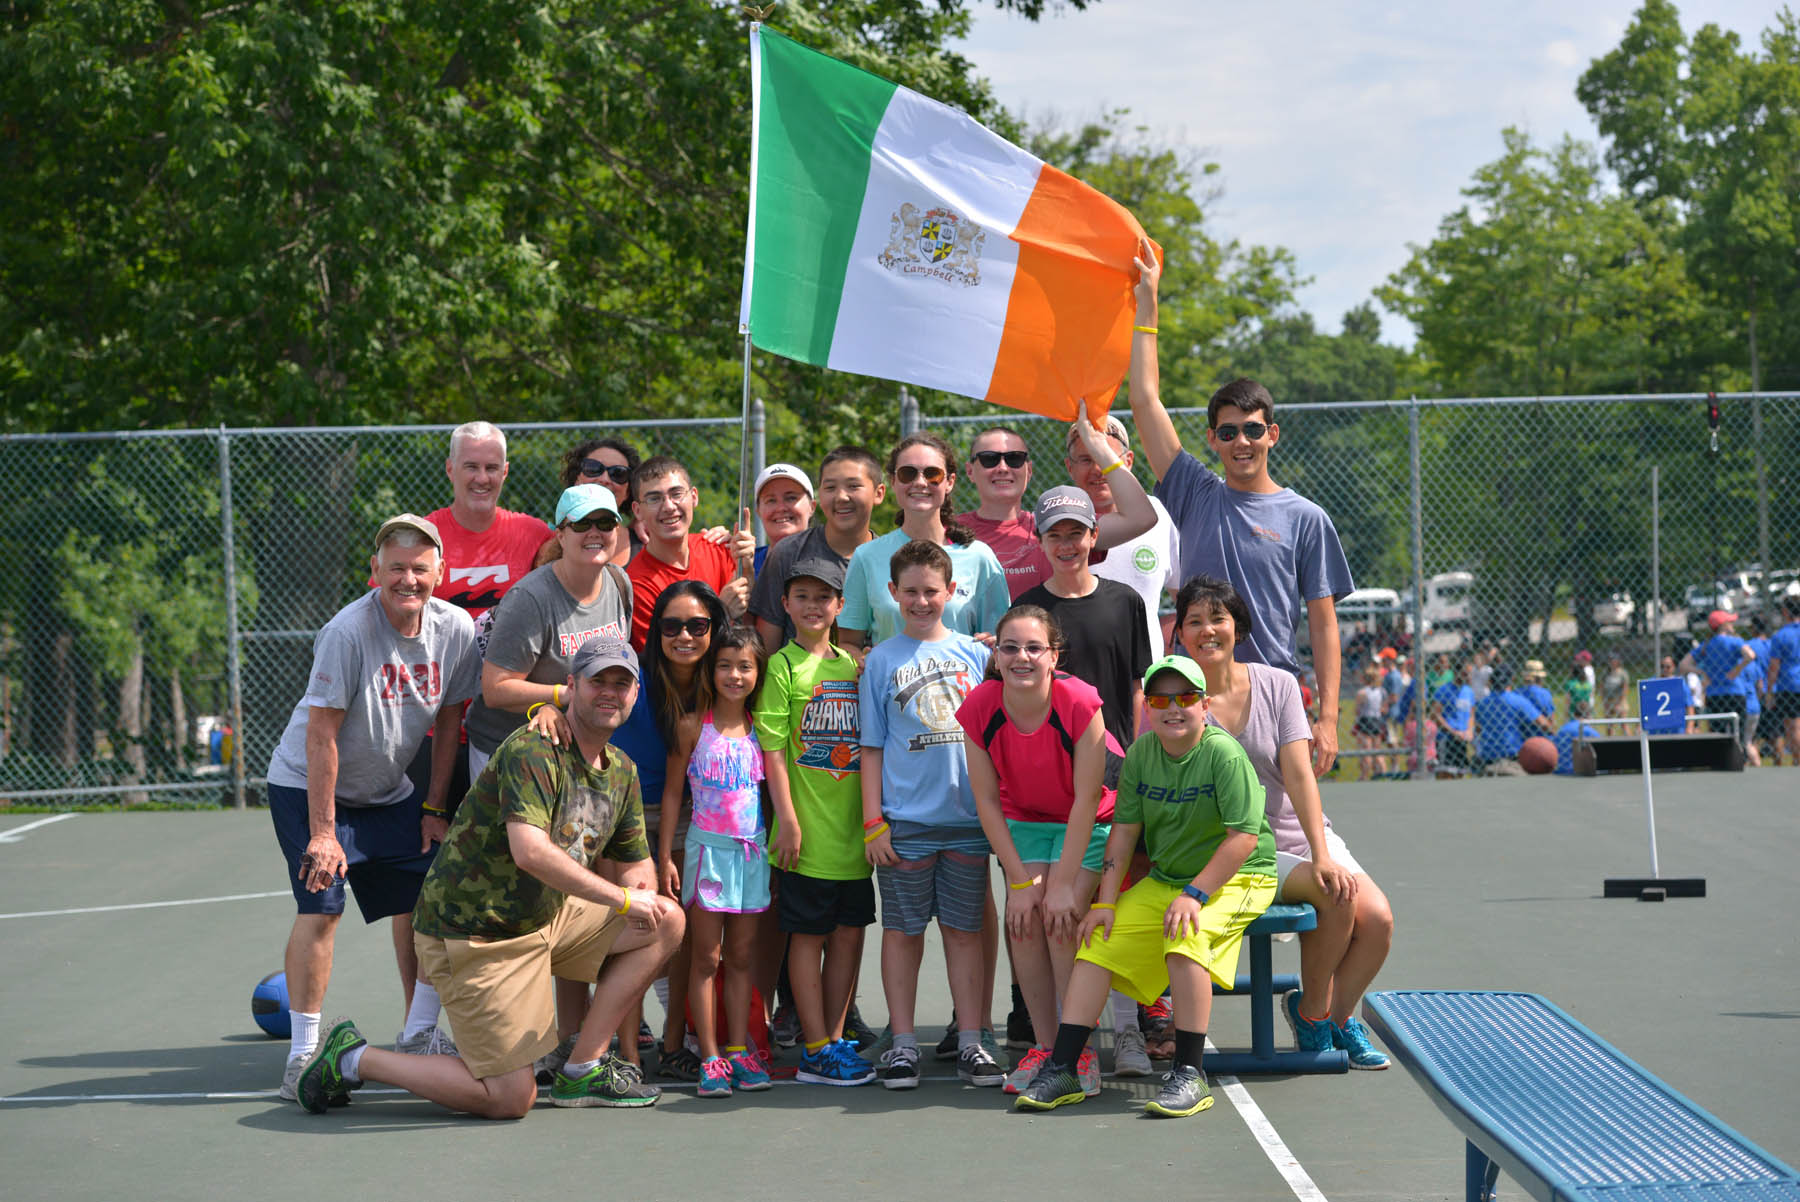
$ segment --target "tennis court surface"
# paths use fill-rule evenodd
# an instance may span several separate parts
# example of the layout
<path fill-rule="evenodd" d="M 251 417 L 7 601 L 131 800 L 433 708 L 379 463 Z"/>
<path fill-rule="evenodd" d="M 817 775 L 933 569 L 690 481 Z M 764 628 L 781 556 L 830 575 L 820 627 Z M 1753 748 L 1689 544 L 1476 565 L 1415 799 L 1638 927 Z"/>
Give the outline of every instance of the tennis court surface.
<path fill-rule="evenodd" d="M 1150 1121 L 1136 1112 L 1157 1082 L 1108 1081 L 1100 1097 L 1044 1116 L 1014 1114 L 997 1090 L 962 1087 L 944 1063 L 912 1094 L 795 1085 L 714 1102 L 677 1087 L 649 1112 L 539 1109 L 519 1124 L 464 1119 L 403 1095 L 363 1091 L 351 1107 L 315 1118 L 274 1097 L 287 1044 L 261 1036 L 249 1018 L 249 991 L 279 966 L 292 910 L 267 813 L 0 815 L 0 1130 L 5 1131 L 7 1197 L 312 1198 L 335 1195 L 488 1198 L 597 1192 L 609 1196 L 808 1200 L 849 1196 L 1030 1198 L 1433 1199 L 1462 1196 L 1463 1143 L 1404 1071 L 1213 1081 L 1215 1108 L 1190 1120 Z M 1537 991 L 1774 1155 L 1800 1165 L 1800 949 L 1794 856 L 1800 771 L 1767 768 L 1739 774 L 1663 775 L 1655 783 L 1663 875 L 1706 877 L 1709 897 L 1656 904 L 1600 898 L 1603 877 L 1648 875 L 1641 780 L 1540 778 L 1327 786 L 1326 805 L 1353 852 L 1390 894 L 1398 920 L 1395 949 L 1376 987 L 1511 989 Z M 325 1016 L 350 1015 L 377 1041 L 390 1040 L 402 1017 L 387 928 L 349 919 L 342 926 Z M 921 1035 L 935 1040 L 950 1009 L 936 946 L 928 953 L 921 989 Z M 1209 1034 L 1221 1047 L 1249 1046 L 1248 1003 L 1220 999 Z M 872 936 L 860 990 L 864 1016 L 878 1028 L 885 1018 Z M 1276 945 L 1277 972 L 1297 967 L 1295 945 Z"/>

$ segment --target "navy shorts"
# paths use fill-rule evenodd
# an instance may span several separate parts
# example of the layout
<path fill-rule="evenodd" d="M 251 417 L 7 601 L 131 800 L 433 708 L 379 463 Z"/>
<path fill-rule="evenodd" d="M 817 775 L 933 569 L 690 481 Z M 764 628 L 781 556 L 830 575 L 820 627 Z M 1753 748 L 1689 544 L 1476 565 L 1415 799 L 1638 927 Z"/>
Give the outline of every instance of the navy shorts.
<path fill-rule="evenodd" d="M 875 886 L 870 878 L 835 880 L 805 876 L 796 872 L 771 869 L 777 886 L 774 899 L 779 928 L 783 933 L 813 936 L 829 935 L 840 927 L 867 927 L 876 920 Z"/>
<path fill-rule="evenodd" d="M 271 816 L 287 866 L 288 881 L 300 914 L 341 915 L 345 909 L 345 885 L 347 880 L 366 923 L 412 911 L 436 851 L 419 853 L 422 792 L 416 789 L 408 799 L 390 806 L 354 807 L 340 804 L 336 808 L 336 837 L 343 849 L 348 866 L 346 876 L 321 892 L 310 892 L 299 879 L 300 862 L 310 838 L 306 790 L 270 784 L 267 788 Z"/>

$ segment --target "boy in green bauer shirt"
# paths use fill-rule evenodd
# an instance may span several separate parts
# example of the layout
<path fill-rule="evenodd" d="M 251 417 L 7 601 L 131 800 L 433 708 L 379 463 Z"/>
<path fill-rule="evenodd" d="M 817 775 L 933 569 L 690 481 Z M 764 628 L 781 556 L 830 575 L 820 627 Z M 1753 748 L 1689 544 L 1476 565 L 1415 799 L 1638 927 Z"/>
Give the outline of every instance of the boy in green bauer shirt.
<path fill-rule="evenodd" d="M 1206 726 L 1205 678 L 1198 664 L 1185 657 L 1169 656 L 1153 662 L 1142 681 L 1150 731 L 1136 739 L 1124 760 L 1096 899 L 1079 930 L 1077 959 L 1065 995 L 1062 1021 L 1050 1059 L 1015 1102 L 1020 1109 L 1046 1110 L 1085 1100 L 1074 1066 L 1113 987 L 1149 1005 L 1169 987 L 1177 1026 L 1174 1064 L 1158 1097 L 1145 1105 L 1151 1115 L 1180 1118 L 1206 1109 L 1213 1103 L 1200 1067 L 1214 981 L 1232 986 L 1244 929 L 1273 902 L 1277 888 L 1274 840 L 1264 814 L 1264 791 L 1244 750 L 1221 729 Z M 1151 862 L 1149 874 L 1120 896 L 1121 880 L 1141 830 Z"/>
<path fill-rule="evenodd" d="M 780 930 L 788 936 L 788 977 L 805 1044 L 797 1081 L 852 1087 L 874 1081 L 875 1069 L 842 1037 L 867 926 L 875 921 L 874 889 L 861 838 L 860 733 L 856 659 L 831 642 L 832 627 L 842 609 L 843 566 L 816 554 L 793 561 L 784 583 L 782 607 L 795 629 L 794 639 L 771 657 L 754 716 L 775 818 L 769 856 L 778 873 L 775 903 Z"/>

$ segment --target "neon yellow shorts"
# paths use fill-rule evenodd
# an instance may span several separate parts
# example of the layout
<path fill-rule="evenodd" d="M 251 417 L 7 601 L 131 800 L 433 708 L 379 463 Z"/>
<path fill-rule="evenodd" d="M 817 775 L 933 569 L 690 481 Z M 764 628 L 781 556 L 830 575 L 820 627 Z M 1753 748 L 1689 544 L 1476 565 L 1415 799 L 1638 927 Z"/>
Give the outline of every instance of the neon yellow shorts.
<path fill-rule="evenodd" d="M 1229 879 L 1201 910 L 1199 931 L 1182 939 L 1170 940 L 1163 934 L 1166 908 L 1181 894 L 1181 886 L 1145 877 L 1119 897 L 1111 939 L 1096 938 L 1077 950 L 1076 958 L 1107 968 L 1113 974 L 1113 986 L 1146 1005 L 1153 1003 L 1170 984 L 1166 956 L 1179 953 L 1205 968 L 1215 981 L 1228 986 L 1235 984 L 1239 951 L 1245 928 L 1274 901 L 1278 884 L 1273 876 L 1240 874 Z"/>

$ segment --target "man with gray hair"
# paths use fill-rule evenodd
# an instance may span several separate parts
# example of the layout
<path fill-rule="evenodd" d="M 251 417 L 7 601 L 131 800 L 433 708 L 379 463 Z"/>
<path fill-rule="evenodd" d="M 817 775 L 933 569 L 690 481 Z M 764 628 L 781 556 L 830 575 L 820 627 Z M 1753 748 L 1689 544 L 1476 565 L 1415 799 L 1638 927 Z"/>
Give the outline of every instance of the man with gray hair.
<path fill-rule="evenodd" d="M 509 471 L 506 437 L 499 428 L 485 421 L 471 421 L 457 427 L 452 433 L 446 471 L 453 488 L 452 503 L 425 516 L 437 525 L 444 542 L 445 574 L 434 595 L 468 611 L 477 621 L 498 602 L 513 582 L 531 570 L 534 555 L 550 536 L 549 527 L 535 515 L 503 509 L 498 502 Z"/>
<path fill-rule="evenodd" d="M 321 1009 L 332 966 L 335 930 L 344 910 L 347 882 L 367 923 L 391 917 L 400 976 L 411 1007 L 400 1044 L 419 1053 L 445 1046 L 436 1035 L 437 995 L 417 974 L 409 916 L 446 825 L 443 816 L 462 707 L 479 689 L 481 664 L 473 624 L 465 613 L 431 594 L 443 572 L 442 538 L 434 522 L 405 512 L 382 523 L 370 565 L 377 587 L 343 608 L 318 632 L 307 686 L 272 756 L 267 773 L 269 807 L 298 910 L 285 952 L 285 969 L 293 1034 L 281 1095 L 292 1100 L 301 1064 L 317 1045 Z M 422 790 L 407 778 L 406 768 L 430 728 L 436 735 L 429 786 Z"/>

